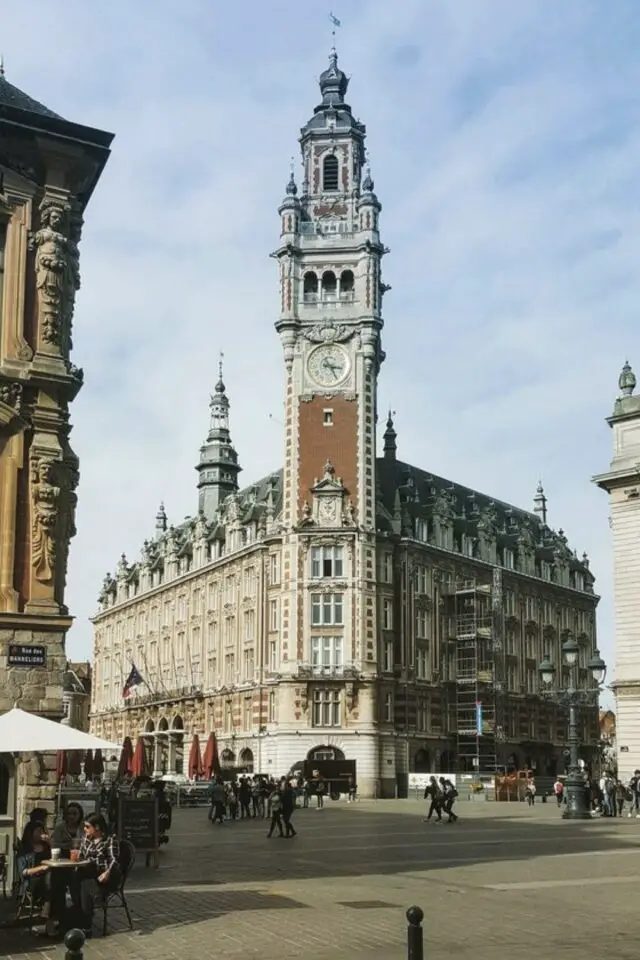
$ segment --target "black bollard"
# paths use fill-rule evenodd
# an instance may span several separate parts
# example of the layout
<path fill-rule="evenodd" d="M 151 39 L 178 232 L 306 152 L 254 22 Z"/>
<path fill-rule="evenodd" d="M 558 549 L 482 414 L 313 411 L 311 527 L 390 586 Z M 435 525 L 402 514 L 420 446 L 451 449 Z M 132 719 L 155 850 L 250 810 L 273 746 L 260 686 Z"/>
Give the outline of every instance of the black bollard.
<path fill-rule="evenodd" d="M 422 924 L 424 917 L 423 910 L 419 907 L 414 905 L 406 911 L 406 916 L 409 924 L 407 932 L 407 956 L 408 960 L 424 960 L 423 943 L 423 931 Z"/>
<path fill-rule="evenodd" d="M 83 947 L 85 943 L 85 935 L 80 929 L 71 929 L 65 934 L 64 941 L 66 947 L 65 960 L 83 960 Z"/>

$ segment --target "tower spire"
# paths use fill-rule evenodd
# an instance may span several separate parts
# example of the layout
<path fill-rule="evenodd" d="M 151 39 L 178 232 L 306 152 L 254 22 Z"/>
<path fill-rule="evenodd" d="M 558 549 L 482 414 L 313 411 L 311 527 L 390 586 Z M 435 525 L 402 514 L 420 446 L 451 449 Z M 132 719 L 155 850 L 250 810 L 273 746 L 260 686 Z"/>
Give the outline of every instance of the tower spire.
<path fill-rule="evenodd" d="M 389 409 L 386 425 L 386 429 L 383 436 L 384 441 L 383 452 L 385 459 L 396 459 L 397 445 L 396 441 L 397 437 L 397 434 L 394 428 L 393 416 L 395 412 Z"/>
<path fill-rule="evenodd" d="M 204 515 L 207 520 L 214 520 L 219 506 L 228 495 L 238 490 L 238 476 L 241 470 L 236 452 L 231 441 L 229 422 L 230 403 L 226 391 L 223 375 L 224 354 L 220 352 L 218 362 L 218 380 L 210 399 L 210 422 L 207 438 L 200 451 L 200 459 L 196 469 L 199 475 L 198 485 L 199 495 L 199 513 Z"/>
<path fill-rule="evenodd" d="M 544 526 L 547 526 L 547 500 L 541 480 L 539 481 L 536 490 L 536 494 L 533 501 L 534 507 L 534 512 L 539 515 Z"/>

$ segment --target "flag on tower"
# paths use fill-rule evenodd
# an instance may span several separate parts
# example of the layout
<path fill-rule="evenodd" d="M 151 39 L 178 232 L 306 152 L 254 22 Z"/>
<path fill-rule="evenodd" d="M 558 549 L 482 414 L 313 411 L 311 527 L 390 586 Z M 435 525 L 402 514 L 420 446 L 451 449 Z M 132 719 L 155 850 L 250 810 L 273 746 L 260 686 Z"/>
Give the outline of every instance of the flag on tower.
<path fill-rule="evenodd" d="M 122 694 L 123 698 L 128 698 L 133 690 L 144 683 L 144 681 L 134 663 L 129 675 L 123 688 Z"/>
<path fill-rule="evenodd" d="M 331 12 L 330 11 L 329 16 L 329 17 L 334 27 L 341 27 L 341 21 Z"/>

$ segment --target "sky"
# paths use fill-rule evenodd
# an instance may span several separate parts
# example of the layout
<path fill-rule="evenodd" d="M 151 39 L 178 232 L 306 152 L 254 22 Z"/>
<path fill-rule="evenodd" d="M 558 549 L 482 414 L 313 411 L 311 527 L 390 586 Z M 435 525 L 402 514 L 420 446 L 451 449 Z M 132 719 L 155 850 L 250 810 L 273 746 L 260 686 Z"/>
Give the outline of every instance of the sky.
<path fill-rule="evenodd" d="M 636 0 L 563 0 L 335 0 L 339 64 L 351 77 L 348 100 L 368 130 L 368 148 L 389 256 L 385 258 L 385 361 L 379 383 L 379 407 L 395 409 L 400 459 L 528 509 L 540 477 L 548 497 L 550 526 L 565 529 L 571 546 L 588 553 L 598 583 L 600 650 L 613 663 L 612 561 L 607 498 L 589 479 L 609 467 L 613 442 L 605 419 L 611 412 L 624 359 L 640 368 L 640 184 L 640 59 L 640 6 Z M 328 4 L 310 0 L 296 8 L 283 0 L 112 0 L 108 5 L 77 0 L 0 0 L 6 78 L 68 119 L 116 133 L 112 155 L 88 208 L 81 250 L 82 287 L 76 302 L 73 360 L 85 370 L 85 385 L 74 404 L 72 441 L 82 463 L 76 538 L 72 543 L 67 599 L 76 620 L 68 639 L 69 656 L 89 658 L 99 585 L 123 552 L 133 561 L 152 532 L 160 500 L 175 524 L 198 510 L 195 466 L 208 426 L 208 401 L 223 350 L 234 440 L 247 485 L 283 464 L 283 361 L 277 333 L 278 277 L 269 254 L 278 243 L 280 203 L 301 128 L 319 99 L 317 77 L 325 67 L 332 40 Z"/>

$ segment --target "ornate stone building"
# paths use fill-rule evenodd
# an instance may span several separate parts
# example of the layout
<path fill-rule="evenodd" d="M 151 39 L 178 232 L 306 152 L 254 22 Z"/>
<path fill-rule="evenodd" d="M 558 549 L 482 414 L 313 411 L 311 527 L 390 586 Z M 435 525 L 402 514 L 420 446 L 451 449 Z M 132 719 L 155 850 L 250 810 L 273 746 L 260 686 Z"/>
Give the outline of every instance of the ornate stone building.
<path fill-rule="evenodd" d="M 65 585 L 69 544 L 73 535 L 78 479 L 78 459 L 71 446 L 69 407 L 82 385 L 82 372 L 70 362 L 75 294 L 80 287 L 79 250 L 84 211 L 108 157 L 112 135 L 67 121 L 10 84 L 0 68 L 0 713 L 16 705 L 54 719 L 63 717 L 63 676 L 66 668 L 65 635 L 73 620 L 65 604 Z M 21 764 L 17 806 L 50 804 L 56 789 L 49 784 L 48 760 L 35 755 L 30 762 Z M 11 815 L 15 800 L 12 760 L 0 754 L 0 777 L 6 788 L 0 798 L 0 817 Z"/>
<path fill-rule="evenodd" d="M 365 130 L 345 100 L 348 82 L 333 51 L 320 80 L 321 101 L 300 134 L 303 170 L 300 190 L 292 173 L 280 208 L 280 241 L 273 255 L 279 266 L 279 316 L 275 326 L 284 348 L 285 467 L 240 491 L 240 463 L 229 432 L 230 406 L 221 374 L 211 401 L 211 426 L 198 463 L 199 512 L 193 519 L 170 527 L 163 506 L 137 563 L 122 559 L 104 584 L 95 623 L 92 728 L 109 739 L 145 735 L 156 771 L 180 769 L 190 733 L 217 733 L 223 763 L 280 775 L 305 756 L 355 758 L 361 793 L 389 795 L 404 787 L 408 770 L 491 769 L 529 764 L 542 773 L 560 767 L 567 720 L 561 708 L 539 696 L 537 665 L 548 650 L 558 656 L 563 631 L 573 630 L 580 639 L 580 683 L 588 686 L 586 663 L 595 644 L 595 595 L 587 558 L 578 559 L 563 534 L 547 527 L 545 492 L 538 488 L 533 513 L 518 509 L 398 460 L 393 418 L 387 419 L 382 458 L 376 458 L 377 382 L 384 355 L 381 343 L 383 298 L 389 288 L 382 278 L 381 208 L 365 158 Z M 581 716 L 585 744 L 598 743 L 596 707 Z M 146 683 L 124 701 L 121 688 L 134 663 Z"/>
<path fill-rule="evenodd" d="M 595 477 L 594 482 L 609 493 L 611 527 L 613 536 L 614 577 L 615 659 L 613 688 L 616 700 L 616 744 L 618 775 L 626 782 L 640 765 L 640 593 L 638 589 L 640 570 L 640 397 L 634 394 L 637 380 L 629 364 L 625 363 L 619 378 L 620 393 L 608 422 L 613 432 L 613 458 L 608 472 Z"/>

